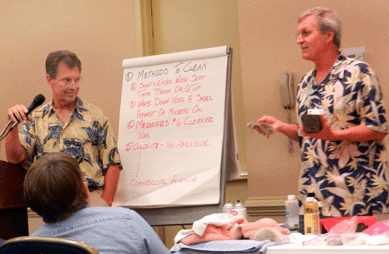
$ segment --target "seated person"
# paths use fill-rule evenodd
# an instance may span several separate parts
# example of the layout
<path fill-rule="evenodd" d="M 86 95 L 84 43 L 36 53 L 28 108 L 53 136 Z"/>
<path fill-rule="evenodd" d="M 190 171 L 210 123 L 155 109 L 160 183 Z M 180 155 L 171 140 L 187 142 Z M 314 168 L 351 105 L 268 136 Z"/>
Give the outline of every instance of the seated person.
<path fill-rule="evenodd" d="M 87 183 L 83 179 L 78 162 L 68 153 L 47 153 L 31 165 L 25 177 L 24 186 L 24 195 L 31 209 L 41 216 L 45 223 L 31 236 L 44 236 L 57 237 L 77 240 L 90 244 L 102 254 L 109 253 L 156 253 L 161 254 L 169 252 L 150 225 L 137 213 L 133 210 L 119 207 L 89 207 L 87 202 L 89 195 Z"/>

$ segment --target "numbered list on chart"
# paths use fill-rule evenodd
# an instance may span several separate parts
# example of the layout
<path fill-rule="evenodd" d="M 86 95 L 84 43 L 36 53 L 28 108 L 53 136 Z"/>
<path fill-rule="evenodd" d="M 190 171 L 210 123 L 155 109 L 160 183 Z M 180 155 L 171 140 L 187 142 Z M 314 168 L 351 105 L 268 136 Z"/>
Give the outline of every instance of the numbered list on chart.
<path fill-rule="evenodd" d="M 125 190 L 119 190 L 125 193 L 125 202 L 143 206 L 152 205 L 213 203 L 219 199 L 218 190 L 220 182 L 220 168 L 224 130 L 226 81 L 226 68 L 220 68 L 220 59 L 206 59 L 143 67 L 124 69 L 118 146 L 123 166 L 122 174 L 125 182 Z"/>

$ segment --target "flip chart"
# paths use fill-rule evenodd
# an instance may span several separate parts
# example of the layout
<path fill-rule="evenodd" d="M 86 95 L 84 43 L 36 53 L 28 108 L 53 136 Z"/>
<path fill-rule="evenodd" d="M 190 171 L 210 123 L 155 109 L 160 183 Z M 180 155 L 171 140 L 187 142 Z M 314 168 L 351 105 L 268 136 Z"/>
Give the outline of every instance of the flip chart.
<path fill-rule="evenodd" d="M 225 142 L 230 111 L 229 108 L 230 50 L 228 46 L 123 60 L 123 80 L 118 141 L 118 147 L 123 166 L 114 206 L 128 206 L 134 208 L 185 206 L 220 204 L 221 197 L 224 193 L 223 157 L 225 156 Z"/>

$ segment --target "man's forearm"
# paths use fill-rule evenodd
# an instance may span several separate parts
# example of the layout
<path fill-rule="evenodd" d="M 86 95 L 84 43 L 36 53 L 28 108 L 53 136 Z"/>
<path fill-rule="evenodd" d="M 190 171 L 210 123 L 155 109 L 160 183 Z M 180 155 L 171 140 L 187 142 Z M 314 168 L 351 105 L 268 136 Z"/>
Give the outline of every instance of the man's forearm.
<path fill-rule="evenodd" d="M 279 122 L 275 124 L 279 126 L 276 126 L 275 130 L 282 133 L 291 139 L 295 141 L 298 141 L 298 129 L 300 127 L 296 124 L 290 124 L 282 122 Z"/>
<path fill-rule="evenodd" d="M 26 158 L 27 157 L 26 153 L 21 144 L 19 138 L 18 128 L 16 127 L 7 135 L 6 140 L 5 148 L 6 150 L 6 158 L 8 162 L 15 164 L 19 164 L 23 162 Z"/>
<path fill-rule="evenodd" d="M 302 133 L 302 135 L 312 138 L 330 141 L 335 141 L 358 142 L 362 142 L 374 140 L 383 140 L 387 134 L 385 133 L 375 131 L 363 124 L 349 128 L 345 129 L 337 130 L 332 130 L 328 123 L 322 121 L 323 123 L 323 127 L 321 131 L 316 133 Z"/>
<path fill-rule="evenodd" d="M 350 128 L 341 130 L 337 130 L 333 131 L 334 135 L 335 135 L 334 140 L 341 140 L 349 142 L 361 142 L 373 140 L 383 140 L 387 134 L 375 131 L 363 124 Z"/>
<path fill-rule="evenodd" d="M 120 170 L 118 164 L 116 164 L 109 167 L 106 173 L 104 181 L 104 189 L 102 197 L 111 207 L 115 196 L 119 180 L 120 172 Z"/>

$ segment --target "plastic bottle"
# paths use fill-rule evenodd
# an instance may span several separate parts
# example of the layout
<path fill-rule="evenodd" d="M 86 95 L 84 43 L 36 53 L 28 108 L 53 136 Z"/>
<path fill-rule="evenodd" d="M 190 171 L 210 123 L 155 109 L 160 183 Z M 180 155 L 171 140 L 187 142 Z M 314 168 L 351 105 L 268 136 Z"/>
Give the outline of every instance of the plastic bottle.
<path fill-rule="evenodd" d="M 246 219 L 247 214 L 246 213 L 246 209 L 242 203 L 238 200 L 234 207 L 234 209 L 232 211 L 232 215 L 237 216 L 235 215 L 239 215 Z"/>
<path fill-rule="evenodd" d="M 229 199 L 226 204 L 225 202 L 225 204 L 223 208 L 223 213 L 233 214 L 232 213 L 232 209 L 233 211 L 234 206 Z"/>
<path fill-rule="evenodd" d="M 286 226 L 289 230 L 295 232 L 299 232 L 299 207 L 298 202 L 295 198 L 295 195 L 288 195 L 288 199 L 285 202 L 285 210 Z"/>
<path fill-rule="evenodd" d="M 318 234 L 320 233 L 319 221 L 320 223 L 319 217 L 318 204 L 313 197 L 308 197 L 306 198 L 306 202 L 304 205 L 304 231 L 305 235 Z"/>

